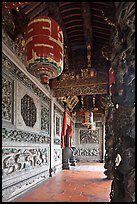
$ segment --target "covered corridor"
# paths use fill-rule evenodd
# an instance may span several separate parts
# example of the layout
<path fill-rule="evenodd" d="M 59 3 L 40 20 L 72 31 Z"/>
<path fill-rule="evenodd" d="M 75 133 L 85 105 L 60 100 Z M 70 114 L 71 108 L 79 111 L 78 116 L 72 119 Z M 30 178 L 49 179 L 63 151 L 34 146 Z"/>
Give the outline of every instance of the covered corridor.
<path fill-rule="evenodd" d="M 11 201 L 14 202 L 109 202 L 110 199 L 109 196 L 111 185 L 111 180 L 106 179 L 106 177 L 104 174 L 104 164 L 102 163 L 79 163 L 75 166 L 71 167 L 71 169 L 69 170 L 64 170 L 58 173 L 54 176 L 53 177 L 48 179 L 32 189 L 26 193 L 23 194 L 15 200 Z"/>
<path fill-rule="evenodd" d="M 2 127 L 2 202 L 74 202 L 135 202 L 135 2 L 37 2 L 2 2 Z"/>

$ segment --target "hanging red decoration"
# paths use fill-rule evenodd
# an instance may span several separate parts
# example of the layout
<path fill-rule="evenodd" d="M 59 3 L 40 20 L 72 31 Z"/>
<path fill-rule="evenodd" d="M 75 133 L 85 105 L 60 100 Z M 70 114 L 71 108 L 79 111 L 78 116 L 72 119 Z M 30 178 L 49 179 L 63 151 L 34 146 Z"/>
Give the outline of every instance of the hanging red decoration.
<path fill-rule="evenodd" d="M 26 60 L 26 64 L 28 72 L 29 72 L 36 77 L 40 78 L 42 84 L 48 84 L 50 79 L 58 77 L 62 72 L 63 70 L 63 34 L 62 30 L 58 24 L 54 20 L 49 17 L 45 16 L 41 17 L 39 17 L 34 19 L 30 21 L 26 29 L 26 41 L 25 48 Z"/>

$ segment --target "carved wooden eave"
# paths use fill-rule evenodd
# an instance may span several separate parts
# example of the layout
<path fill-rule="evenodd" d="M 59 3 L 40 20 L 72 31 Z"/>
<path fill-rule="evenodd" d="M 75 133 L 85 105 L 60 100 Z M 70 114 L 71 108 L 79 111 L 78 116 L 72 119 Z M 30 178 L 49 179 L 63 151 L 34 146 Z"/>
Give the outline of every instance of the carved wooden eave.
<path fill-rule="evenodd" d="M 82 78 L 80 75 L 77 79 L 77 75 L 73 75 L 72 73 L 66 74 L 67 73 L 62 73 L 61 78 L 60 80 L 56 79 L 53 80 L 51 86 L 51 87 L 53 90 L 53 95 L 54 97 L 73 96 L 83 95 L 102 94 L 108 94 L 108 76 L 103 73 L 98 73 L 97 76 L 92 78 L 93 77 Z"/>

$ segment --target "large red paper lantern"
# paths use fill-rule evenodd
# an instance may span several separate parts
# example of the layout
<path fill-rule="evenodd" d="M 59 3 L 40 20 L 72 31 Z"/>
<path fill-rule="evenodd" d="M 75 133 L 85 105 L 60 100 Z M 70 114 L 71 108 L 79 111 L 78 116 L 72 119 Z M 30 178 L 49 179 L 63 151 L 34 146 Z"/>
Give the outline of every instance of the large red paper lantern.
<path fill-rule="evenodd" d="M 62 30 L 58 24 L 58 23 L 49 17 L 45 16 L 41 17 L 39 17 L 34 19 L 28 23 L 26 30 L 26 34 L 25 38 L 26 40 L 25 49 L 26 61 L 26 65 L 28 72 L 29 72 L 36 77 L 40 78 L 42 84 L 47 84 L 49 83 L 49 79 L 55 78 L 61 74 L 63 70 L 63 34 Z"/>

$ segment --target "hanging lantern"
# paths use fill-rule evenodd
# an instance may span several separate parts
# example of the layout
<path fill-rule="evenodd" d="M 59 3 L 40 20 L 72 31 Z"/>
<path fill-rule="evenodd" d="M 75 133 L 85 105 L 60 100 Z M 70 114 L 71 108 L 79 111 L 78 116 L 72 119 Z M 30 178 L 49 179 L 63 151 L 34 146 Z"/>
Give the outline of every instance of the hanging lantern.
<path fill-rule="evenodd" d="M 82 123 L 82 124 L 87 126 L 91 125 L 92 122 L 93 124 L 93 112 L 84 112 L 84 117 Z"/>
<path fill-rule="evenodd" d="M 49 83 L 49 79 L 52 79 L 57 77 L 62 73 L 63 69 L 63 33 L 61 29 L 57 23 L 52 19 L 46 16 L 42 16 L 44 17 L 39 17 L 34 19 L 28 23 L 26 30 L 26 35 L 25 37 L 26 41 L 25 46 L 26 64 L 27 70 L 33 75 L 38 78 L 40 78 L 42 84 L 47 84 Z"/>

